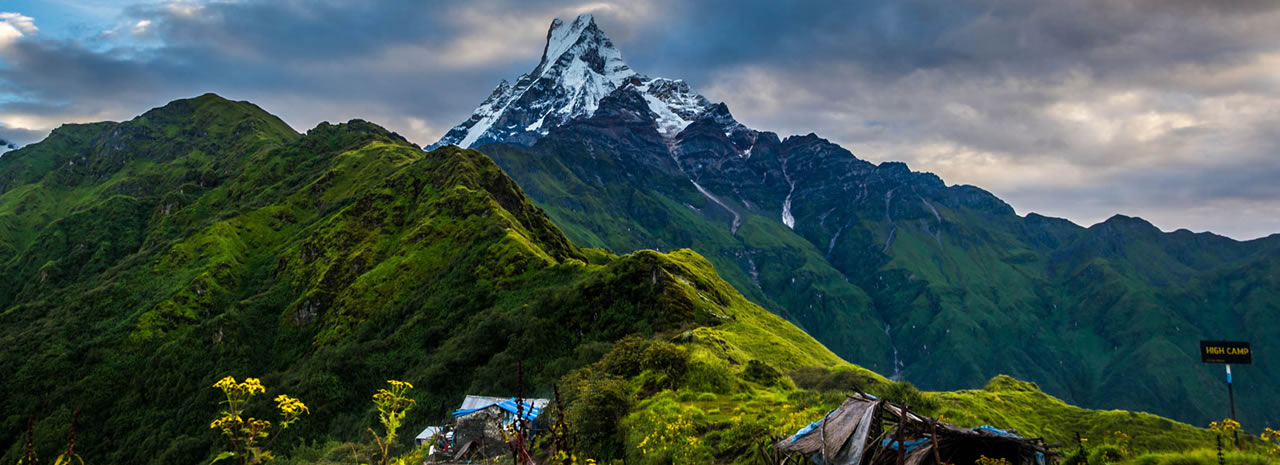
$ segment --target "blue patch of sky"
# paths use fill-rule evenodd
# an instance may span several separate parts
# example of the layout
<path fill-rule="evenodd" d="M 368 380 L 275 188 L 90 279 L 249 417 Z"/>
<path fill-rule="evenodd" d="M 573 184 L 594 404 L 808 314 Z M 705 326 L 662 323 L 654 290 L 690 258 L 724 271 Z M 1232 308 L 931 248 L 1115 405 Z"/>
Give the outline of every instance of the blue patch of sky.
<path fill-rule="evenodd" d="M 146 46 L 147 41 L 130 33 L 137 19 L 127 17 L 123 14 L 126 7 L 139 4 L 137 0 L 10 0 L 0 7 L 0 11 L 17 13 L 33 18 L 33 23 L 39 29 L 38 36 L 43 40 L 63 40 L 76 41 L 84 48 L 99 52 L 118 47 Z"/>

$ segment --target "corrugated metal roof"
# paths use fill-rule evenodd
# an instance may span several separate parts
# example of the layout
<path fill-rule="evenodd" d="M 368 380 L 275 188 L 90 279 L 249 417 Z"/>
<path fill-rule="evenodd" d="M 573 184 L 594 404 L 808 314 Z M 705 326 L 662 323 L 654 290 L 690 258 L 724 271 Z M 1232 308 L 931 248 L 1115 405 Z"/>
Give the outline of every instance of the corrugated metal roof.
<path fill-rule="evenodd" d="M 488 406 L 507 400 L 512 399 L 509 397 L 495 397 L 485 396 L 467 395 L 461 405 L 457 410 L 470 410 Z M 541 409 L 550 403 L 550 399 L 524 399 L 525 404 Z"/>
<path fill-rule="evenodd" d="M 485 403 L 473 408 L 467 409 L 460 409 L 453 412 L 453 417 L 459 417 L 494 406 L 513 414 L 520 413 L 522 417 L 531 420 L 541 415 L 543 408 L 549 403 L 549 399 L 524 399 L 518 405 L 515 398 L 509 398 L 507 399 L 500 399 L 496 402 L 490 403 Z"/>
<path fill-rule="evenodd" d="M 467 395 L 461 405 L 457 410 L 470 410 L 488 406 L 509 399 L 509 397 L 493 397 L 485 396 Z M 534 403 L 535 407 L 537 405 L 535 401 Z"/>
<path fill-rule="evenodd" d="M 428 439 L 432 436 L 441 432 L 443 428 L 440 426 L 429 426 L 422 431 L 415 439 L 420 442 Z"/>

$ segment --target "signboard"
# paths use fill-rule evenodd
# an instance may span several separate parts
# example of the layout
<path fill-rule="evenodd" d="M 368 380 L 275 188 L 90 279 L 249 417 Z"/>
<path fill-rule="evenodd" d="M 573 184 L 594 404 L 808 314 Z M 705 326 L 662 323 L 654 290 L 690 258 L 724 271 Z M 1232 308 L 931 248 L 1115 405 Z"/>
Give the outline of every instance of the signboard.
<path fill-rule="evenodd" d="M 1252 354 L 1250 346 L 1248 342 L 1235 341 L 1200 341 L 1200 350 L 1203 363 L 1247 364 L 1251 364 L 1252 360 Z"/>

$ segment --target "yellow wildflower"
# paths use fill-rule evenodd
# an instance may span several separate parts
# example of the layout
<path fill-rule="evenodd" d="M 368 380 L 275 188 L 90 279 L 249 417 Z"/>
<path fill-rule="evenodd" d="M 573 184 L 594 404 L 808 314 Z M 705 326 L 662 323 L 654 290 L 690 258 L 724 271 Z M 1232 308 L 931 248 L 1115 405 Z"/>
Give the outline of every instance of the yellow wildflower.
<path fill-rule="evenodd" d="M 286 416 L 300 414 L 309 414 L 309 410 L 307 406 L 299 400 L 283 394 L 282 394 L 273 399 L 278 403 L 277 408 L 283 412 Z"/>
<path fill-rule="evenodd" d="M 258 378 L 247 378 L 240 386 L 241 390 L 251 395 L 258 393 L 265 393 L 265 388 Z"/>
<path fill-rule="evenodd" d="M 213 385 L 213 387 L 225 390 L 232 387 L 236 386 L 236 382 L 233 376 L 228 376 L 223 378 L 219 381 Z"/>
<path fill-rule="evenodd" d="M 386 381 L 395 388 L 404 389 L 412 389 L 413 385 L 410 383 L 397 380 L 388 380 Z"/>
<path fill-rule="evenodd" d="M 1211 422 L 1209 429 L 1214 431 L 1227 432 L 1235 431 L 1240 429 L 1240 423 L 1235 420 L 1227 417 L 1220 422 Z"/>

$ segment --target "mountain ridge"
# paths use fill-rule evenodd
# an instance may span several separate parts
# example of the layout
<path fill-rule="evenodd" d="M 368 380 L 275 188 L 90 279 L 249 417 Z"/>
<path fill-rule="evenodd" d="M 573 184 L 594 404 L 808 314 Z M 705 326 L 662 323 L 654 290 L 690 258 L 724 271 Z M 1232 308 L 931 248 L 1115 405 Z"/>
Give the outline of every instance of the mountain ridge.
<path fill-rule="evenodd" d="M 420 408 L 405 420 L 416 425 L 448 416 L 446 405 L 472 390 L 514 394 L 516 364 L 523 360 L 529 383 L 545 396 L 564 373 L 594 361 L 621 336 L 694 331 L 739 351 L 746 331 L 755 343 L 787 349 L 783 354 L 744 352 L 781 368 L 844 363 L 801 331 L 739 297 L 694 251 L 640 252 L 621 257 L 573 245 L 491 160 L 479 152 L 451 147 L 425 152 L 389 131 L 362 120 L 319 125 L 301 135 L 254 123 L 213 130 L 223 118 L 238 119 L 246 107 L 213 96 L 172 102 L 131 121 L 74 127 L 23 149 L 0 166 L 39 165 L 34 158 L 95 157 L 123 161 L 86 178 L 63 176 L 72 167 L 57 162 L 35 180 L 0 193 L 0 243 L 13 244 L 17 253 L 0 261 L 6 280 L 0 287 L 0 340 L 10 348 L 1 354 L 0 404 L 0 450 L 6 460 L 21 456 L 22 417 L 38 414 L 37 449 L 56 449 L 74 408 L 82 409 L 79 452 L 102 463 L 194 463 L 208 458 L 217 436 L 206 427 L 219 402 L 211 383 L 224 375 L 256 376 L 303 399 L 317 413 L 289 430 L 302 438 L 359 438 L 371 409 L 367 396 L 385 376 L 413 380 L 421 387 Z M 27 240 L 8 227 L 24 215 L 42 219 Z M 212 124 L 206 136 L 184 131 L 196 121 Z M 220 167 L 211 183 L 198 175 L 214 164 Z M 155 117 L 191 108 L 197 109 L 176 120 Z M 228 147 L 211 157 L 199 147 Z M 126 196 L 112 188 L 139 185 Z"/>
<path fill-rule="evenodd" d="M 888 161 L 876 165 L 813 133 L 785 137 L 736 125 L 726 105 L 716 103 L 673 136 L 659 132 L 659 119 L 638 90 L 625 84 L 603 98 L 595 114 L 574 119 L 533 138 L 483 140 L 479 143 L 576 242 L 617 251 L 692 247 L 712 261 L 723 277 L 758 304 L 790 319 L 850 361 L 936 390 L 974 387 L 1000 372 L 1035 381 L 1052 394 L 1086 406 L 1109 408 L 1134 406 L 1202 424 L 1216 417 L 1209 405 L 1188 406 L 1195 398 L 1225 402 L 1225 396 L 1198 365 L 1196 339 L 1240 338 L 1261 341 L 1280 338 L 1277 325 L 1243 323 L 1248 315 L 1276 306 L 1267 296 L 1280 295 L 1280 288 L 1247 286 L 1235 295 L 1214 294 L 1211 276 L 1236 276 L 1231 270 L 1262 270 L 1280 236 L 1244 242 L 1216 235 L 1165 233 L 1144 220 L 1119 215 L 1089 227 L 1032 213 L 1020 217 L 1012 206 L 978 186 L 948 185 L 935 174 L 911 171 L 905 163 Z M 1277 395 L 1268 383 L 1237 394 L 1259 402 Z M 1019 340 L 1020 344 L 990 352 L 977 349 L 988 340 Z M 1192 306 L 1177 302 L 1189 294 L 1217 295 Z M 1274 424 L 1280 420 L 1255 411 L 1246 420 Z M 1178 395 L 1137 395 L 1162 388 L 1177 391 Z M 1112 373 L 1139 373 L 1138 382 Z M 1251 273 L 1234 279 L 1267 280 Z M 1126 354 L 1137 354 L 1144 362 L 1126 360 Z"/>
<path fill-rule="evenodd" d="M 206 427 L 223 399 L 211 385 L 225 375 L 260 377 L 272 396 L 283 391 L 306 402 L 312 413 L 291 427 L 275 451 L 284 463 L 341 462 L 364 447 L 362 434 L 377 418 L 368 398 L 387 378 L 410 380 L 417 405 L 404 420 L 407 429 L 441 423 L 464 393 L 512 395 L 522 382 L 530 395 L 553 396 L 553 385 L 565 394 L 570 413 L 595 406 L 589 395 L 622 395 L 578 434 L 582 454 L 646 463 L 664 460 L 639 446 L 648 433 L 667 430 L 673 412 L 696 424 L 697 456 L 718 463 L 752 463 L 760 438 L 788 435 L 841 403 L 847 391 L 867 391 L 935 412 L 963 425 L 995 424 L 1060 441 L 1077 432 L 1098 438 L 1106 431 L 1129 430 L 1142 450 L 1171 450 L 1212 444 L 1213 433 L 1144 413 L 1089 411 L 1066 405 L 1030 384 L 998 376 L 976 391 L 925 394 L 847 362 L 792 324 L 756 305 L 719 277 L 711 261 L 693 250 L 639 251 L 621 256 L 575 244 L 499 165 L 479 151 L 447 147 L 425 152 L 389 130 L 363 120 L 318 125 L 302 134 L 264 123 L 250 107 L 204 95 L 160 109 L 195 108 L 197 114 L 175 119 L 149 118 L 76 127 L 25 148 L 0 167 L 49 166 L 40 177 L 0 193 L 0 243 L 17 244 L 16 254 L 0 260 L 0 273 L 16 278 L 0 285 L 0 371 L 0 451 L 8 462 L 22 456 L 25 418 L 36 414 L 35 449 L 45 457 L 60 450 L 76 409 L 80 409 L 77 452 L 93 463 L 195 463 L 213 459 L 220 436 Z M 78 159 L 82 156 L 112 161 L 75 165 L 111 168 L 83 172 L 62 163 L 37 163 L 37 158 Z M 750 216 L 740 229 L 744 236 L 782 227 Z M 13 231 L 16 217 L 37 222 L 29 239 Z M 574 128 L 611 135 L 609 124 Z M 251 124 L 233 124 L 246 110 Z"/>

